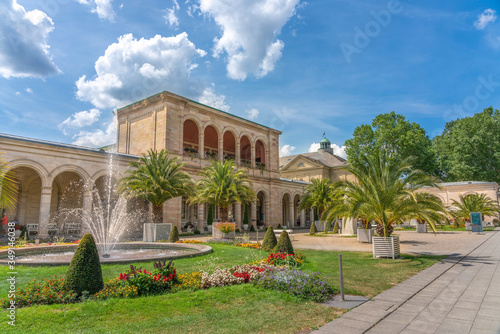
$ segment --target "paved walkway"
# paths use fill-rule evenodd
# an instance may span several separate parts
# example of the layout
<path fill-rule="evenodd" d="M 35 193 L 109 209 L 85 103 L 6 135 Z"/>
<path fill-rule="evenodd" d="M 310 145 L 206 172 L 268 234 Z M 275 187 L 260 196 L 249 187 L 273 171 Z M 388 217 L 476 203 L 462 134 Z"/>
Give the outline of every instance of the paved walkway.
<path fill-rule="evenodd" d="M 500 333 L 500 231 L 486 233 L 485 238 L 477 240 L 474 244 L 470 244 L 466 248 L 377 296 L 317 330 L 313 332 L 318 334 L 333 333 L 368 333 L 373 334 L 382 333 L 386 334 L 395 333 L 413 334 L 420 333 Z"/>

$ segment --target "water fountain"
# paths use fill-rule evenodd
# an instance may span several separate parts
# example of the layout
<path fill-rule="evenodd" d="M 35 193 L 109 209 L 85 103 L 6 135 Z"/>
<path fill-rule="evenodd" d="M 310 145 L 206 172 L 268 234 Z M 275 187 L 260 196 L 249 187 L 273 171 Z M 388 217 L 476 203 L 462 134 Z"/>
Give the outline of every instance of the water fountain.
<path fill-rule="evenodd" d="M 133 223 L 139 222 L 149 215 L 147 211 L 138 209 L 134 210 L 128 210 L 128 200 L 116 191 L 116 183 L 117 175 L 113 155 L 110 155 L 107 175 L 100 184 L 84 185 L 80 182 L 72 184 L 65 191 L 70 192 L 87 194 L 76 207 L 72 207 L 71 203 L 61 204 L 61 209 L 51 217 L 51 220 L 63 225 L 76 220 L 82 222 L 83 232 L 92 234 L 96 242 L 102 263 L 126 263 L 197 256 L 209 253 L 213 250 L 209 246 L 188 244 L 148 243 L 125 243 L 119 242 L 124 234 Z M 77 244 L 42 247 L 29 247 L 16 249 L 16 263 L 26 265 L 54 265 L 69 264 L 77 245 Z M 7 250 L 0 251 L 0 264 L 7 264 Z"/>

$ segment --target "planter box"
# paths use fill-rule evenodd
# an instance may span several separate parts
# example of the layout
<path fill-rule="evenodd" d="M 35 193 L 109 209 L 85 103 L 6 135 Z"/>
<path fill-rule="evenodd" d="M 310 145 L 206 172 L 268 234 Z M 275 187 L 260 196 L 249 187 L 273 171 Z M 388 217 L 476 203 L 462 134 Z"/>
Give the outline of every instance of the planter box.
<path fill-rule="evenodd" d="M 393 236 L 385 238 L 386 237 L 375 237 L 375 235 L 372 239 L 373 249 L 373 257 L 382 257 L 395 259 L 400 257 L 400 245 L 399 236 Z"/>
<path fill-rule="evenodd" d="M 372 243 L 372 239 L 374 236 L 375 235 L 375 231 L 373 229 L 369 229 L 359 228 L 357 231 L 357 241 L 359 242 Z"/>
<path fill-rule="evenodd" d="M 159 224 L 149 223 L 145 223 L 143 229 L 143 242 L 155 242 L 158 240 L 168 240 L 170 234 L 172 229 L 172 223 L 163 223 Z"/>
<path fill-rule="evenodd" d="M 315 221 L 316 227 L 318 232 L 323 232 L 325 231 L 325 227 L 326 223 L 325 221 Z"/>
<path fill-rule="evenodd" d="M 426 223 L 424 224 L 418 224 L 416 225 L 416 229 L 417 233 L 427 233 L 427 225 Z"/>
<path fill-rule="evenodd" d="M 235 237 L 235 231 L 234 231 L 230 233 L 223 233 L 216 228 L 217 224 L 220 224 L 218 223 L 214 223 L 212 230 L 212 237 L 215 238 L 234 239 Z"/>
<path fill-rule="evenodd" d="M 248 224 L 244 224 L 242 225 L 243 229 L 243 230 L 247 231 L 249 229 Z"/>

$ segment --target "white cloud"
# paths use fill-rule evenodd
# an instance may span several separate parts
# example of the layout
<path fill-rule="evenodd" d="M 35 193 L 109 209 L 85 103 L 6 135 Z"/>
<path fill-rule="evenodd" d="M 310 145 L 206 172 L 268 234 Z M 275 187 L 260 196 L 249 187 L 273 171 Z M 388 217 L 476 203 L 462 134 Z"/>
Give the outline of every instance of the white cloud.
<path fill-rule="evenodd" d="M 286 22 L 295 14 L 295 9 L 300 0 L 257 0 L 253 1 L 243 0 L 226 1 L 222 0 L 199 0 L 199 10 L 204 14 L 213 18 L 222 31 L 222 36 L 215 39 L 214 57 L 218 57 L 223 52 L 227 53 L 227 71 L 230 78 L 238 80 L 245 80 L 248 74 L 252 74 L 259 78 L 264 76 L 274 69 L 275 64 L 281 57 L 284 43 L 277 38 Z"/>
<path fill-rule="evenodd" d="M 51 18 L 41 11 L 36 9 L 26 12 L 23 6 L 19 5 L 16 0 L 0 1 L 0 11 L 1 15 L 0 26 L 0 75 L 6 78 L 17 77 L 25 78 L 28 77 L 35 77 L 44 78 L 50 75 L 61 72 L 53 62 L 49 52 L 49 46 L 47 41 L 49 33 L 54 29 L 54 24 Z"/>
<path fill-rule="evenodd" d="M 250 108 L 252 109 L 246 111 L 247 116 L 249 120 L 255 120 L 259 115 L 259 110 L 254 108 Z"/>
<path fill-rule="evenodd" d="M 179 12 L 180 7 L 177 1 L 173 0 L 173 4 L 174 4 L 172 8 L 168 8 L 165 10 L 166 14 L 165 13 L 164 17 L 167 23 L 172 27 L 176 27 L 176 29 L 179 25 L 179 20 L 177 14 L 178 10 Z"/>
<path fill-rule="evenodd" d="M 82 131 L 73 137 L 73 144 L 82 146 L 95 147 L 100 147 L 115 143 L 116 143 L 117 130 L 117 126 L 116 115 L 111 122 L 104 131 L 99 129 L 95 131 Z"/>
<path fill-rule="evenodd" d="M 227 110 L 228 106 L 224 104 L 224 96 L 216 96 L 213 86 L 190 78 L 191 73 L 198 65 L 192 60 L 207 55 L 205 51 L 196 48 L 185 32 L 172 37 L 164 37 L 157 35 L 150 39 L 135 39 L 131 33 L 119 37 L 118 42 L 109 45 L 104 55 L 95 62 L 96 76 L 88 80 L 85 75 L 79 78 L 76 83 L 77 89 L 77 96 L 80 100 L 89 101 L 99 109 L 120 107 L 144 98 L 164 90 L 195 99 L 201 102 L 218 108 Z"/>
<path fill-rule="evenodd" d="M 320 144 L 318 143 L 312 143 L 309 148 L 308 151 L 309 152 L 314 152 L 318 151 L 319 147 L 320 149 Z"/>
<path fill-rule="evenodd" d="M 91 125 L 98 121 L 101 113 L 98 109 L 91 109 L 88 111 L 82 111 L 75 113 L 71 116 L 58 125 L 58 128 L 62 129 L 64 134 L 67 134 L 65 129 L 72 128 L 80 128 Z"/>
<path fill-rule="evenodd" d="M 280 150 L 279 154 L 280 158 L 282 156 L 287 156 L 291 154 L 291 152 L 295 150 L 297 148 L 295 147 L 287 144 L 283 146 L 282 146 Z"/>
<path fill-rule="evenodd" d="M 28 89 L 27 87 L 25 91 L 30 94 L 33 94 L 33 90 L 32 89 L 28 87 Z"/>
<path fill-rule="evenodd" d="M 345 151 L 345 146 L 341 146 L 332 143 L 331 146 L 332 149 L 334 154 L 343 158 L 347 158 L 347 155 Z M 320 147 L 320 143 L 312 143 L 309 148 L 308 151 L 309 152 L 317 152 Z"/>
<path fill-rule="evenodd" d="M 20 96 L 21 94 L 18 90 L 15 94 L 16 96 Z"/>
<path fill-rule="evenodd" d="M 76 0 L 80 3 L 91 7 L 91 12 L 96 13 L 100 19 L 105 19 L 111 21 L 109 22 L 114 22 L 115 20 L 116 15 L 113 9 L 112 4 L 113 0 Z"/>
<path fill-rule="evenodd" d="M 477 20 L 474 22 L 474 26 L 479 30 L 483 30 L 487 25 L 494 22 L 497 18 L 496 11 L 492 9 L 486 9 L 484 12 L 479 15 Z"/>

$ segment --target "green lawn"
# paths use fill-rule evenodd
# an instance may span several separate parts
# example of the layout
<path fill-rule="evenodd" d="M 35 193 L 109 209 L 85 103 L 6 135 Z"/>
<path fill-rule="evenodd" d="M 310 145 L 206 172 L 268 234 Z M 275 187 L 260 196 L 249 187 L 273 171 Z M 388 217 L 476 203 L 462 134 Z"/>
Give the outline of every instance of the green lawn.
<path fill-rule="evenodd" d="M 437 226 L 437 228 L 438 231 L 466 231 L 465 225 L 464 227 L 455 228 L 451 225 L 441 225 Z M 485 232 L 488 231 L 492 231 L 497 227 L 484 227 L 483 229 Z M 432 231 L 429 227 L 430 232 L 432 232 Z"/>
<path fill-rule="evenodd" d="M 283 293 L 255 288 L 250 284 L 197 291 L 187 291 L 157 296 L 128 299 L 112 299 L 104 301 L 65 305 L 37 306 L 17 310 L 17 326 L 14 330 L 7 325 L 6 316 L 0 323 L 0 332 L 15 331 L 44 333 L 63 332 L 122 333 L 136 331 L 151 333 L 295 333 L 320 326 L 340 315 L 342 311 L 287 295 Z M 419 256 L 405 256 L 400 260 L 373 259 L 371 253 L 353 252 L 342 252 L 346 293 L 373 296 L 389 288 L 438 261 L 441 257 Z M 257 250 L 220 245 L 213 245 L 214 253 L 203 257 L 177 260 L 175 264 L 179 273 L 186 273 L 203 269 L 207 270 L 216 266 L 227 266 L 248 262 L 265 257 L 267 253 Z M 338 286 L 338 252 L 303 250 L 308 260 L 304 267 L 305 270 L 318 271 L 327 275 L 329 280 Z M 17 285 L 34 278 L 51 277 L 64 274 L 67 267 L 26 267 L 18 266 Z M 103 265 L 104 280 L 115 277 L 126 269 L 129 265 Z M 5 296 L 7 289 L 6 280 L 0 280 L 0 296 Z M 7 268 L 0 266 L 0 277 L 6 277 Z M 140 263 L 139 266 L 151 269 L 153 263 Z"/>

